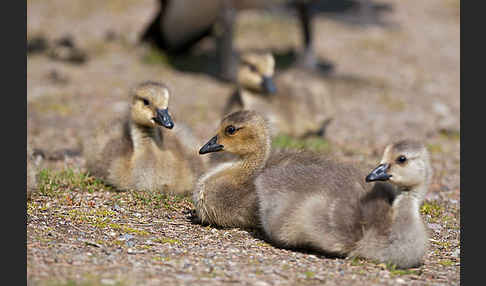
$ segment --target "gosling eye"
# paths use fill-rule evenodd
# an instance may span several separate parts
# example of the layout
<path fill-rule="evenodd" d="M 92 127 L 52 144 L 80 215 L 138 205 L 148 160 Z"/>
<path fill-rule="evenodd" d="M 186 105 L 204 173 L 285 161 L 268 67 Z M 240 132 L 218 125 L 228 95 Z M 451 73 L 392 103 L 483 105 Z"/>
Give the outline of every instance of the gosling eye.
<path fill-rule="evenodd" d="M 402 164 L 407 161 L 407 159 L 404 155 L 400 155 L 402 156 L 399 156 L 396 160 L 397 163 Z"/>
<path fill-rule="evenodd" d="M 256 67 L 256 66 L 249 64 L 249 67 L 252 72 L 257 72 L 258 71 Z"/>
<path fill-rule="evenodd" d="M 229 125 L 231 126 L 227 126 L 225 129 L 225 133 L 229 135 L 234 135 L 237 130 L 233 125 Z"/>
<path fill-rule="evenodd" d="M 144 106 L 145 104 L 146 106 L 150 104 L 149 100 L 145 99 L 143 99 Z"/>

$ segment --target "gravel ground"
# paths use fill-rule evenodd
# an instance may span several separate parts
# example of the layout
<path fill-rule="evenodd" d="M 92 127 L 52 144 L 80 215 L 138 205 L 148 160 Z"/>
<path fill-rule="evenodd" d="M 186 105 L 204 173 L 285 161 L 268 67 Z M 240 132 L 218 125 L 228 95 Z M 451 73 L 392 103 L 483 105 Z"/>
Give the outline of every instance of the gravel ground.
<path fill-rule="evenodd" d="M 86 174 L 82 146 L 93 127 L 116 117 L 125 110 L 128 90 L 143 80 L 163 80 L 173 91 L 174 97 L 170 102 L 175 122 L 183 122 L 192 127 L 202 146 L 212 135 L 220 119 L 220 111 L 233 86 L 210 75 L 213 41 L 204 40 L 188 58 L 175 61 L 149 47 L 138 44 L 137 39 L 156 11 L 157 1 L 94 1 L 28 0 L 27 5 L 27 39 L 43 36 L 50 44 L 70 34 L 76 48 L 85 53 L 85 60 L 67 62 L 58 54 L 43 52 L 29 54 L 27 64 L 28 139 L 39 156 L 36 161 L 40 189 L 27 204 L 27 276 L 29 285 L 315 285 L 458 285 L 460 278 L 460 63 L 459 0 L 404 1 L 392 0 L 379 2 L 389 4 L 392 10 L 381 13 L 381 25 L 353 25 L 340 18 L 321 15 L 315 20 L 316 52 L 321 62 L 331 62 L 335 68 L 329 76 L 287 68 L 285 61 L 300 45 L 299 22 L 280 11 L 245 11 L 238 15 L 235 43 L 239 51 L 272 50 L 277 58 L 277 82 L 314 86 L 332 99 L 325 108 L 335 118 L 326 131 L 326 152 L 345 161 L 357 161 L 372 165 L 376 164 L 385 145 L 392 140 L 404 137 L 422 139 L 431 150 L 434 178 L 421 212 L 430 229 L 431 245 L 423 265 L 415 269 L 398 270 L 389 265 L 362 260 L 325 257 L 319 254 L 275 248 L 264 241 L 258 231 L 207 227 L 191 223 L 189 216 L 192 205 L 188 198 L 130 192 L 118 192 Z"/>

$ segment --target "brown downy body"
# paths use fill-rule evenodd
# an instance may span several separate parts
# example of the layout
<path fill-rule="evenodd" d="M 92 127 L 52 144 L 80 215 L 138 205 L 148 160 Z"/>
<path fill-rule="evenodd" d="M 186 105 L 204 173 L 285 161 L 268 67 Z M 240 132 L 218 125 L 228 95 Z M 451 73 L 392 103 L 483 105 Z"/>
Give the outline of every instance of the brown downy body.
<path fill-rule="evenodd" d="M 136 87 L 132 92 L 130 110 L 126 117 L 111 124 L 106 124 L 100 128 L 94 138 L 86 145 L 87 167 L 92 174 L 103 179 L 108 183 L 121 190 L 161 190 L 178 194 L 187 194 L 192 190 L 195 179 L 202 168 L 202 162 L 190 164 L 187 146 L 182 142 L 186 139 L 178 137 L 179 134 L 187 136 L 187 132 L 180 132 L 165 129 L 177 129 L 168 112 L 168 106 L 170 93 L 165 85 L 155 82 L 144 82 Z"/>
<path fill-rule="evenodd" d="M 262 227 L 269 240 L 280 246 L 294 248 L 309 248 L 328 254 L 344 256 L 358 256 L 391 263 L 403 268 L 419 265 L 427 247 L 427 234 L 418 209 L 425 195 L 431 175 L 431 170 L 427 150 L 419 143 L 408 141 L 402 141 L 387 147 L 380 166 L 367 176 L 367 181 L 388 180 L 370 185 L 365 184 L 365 174 L 361 168 L 324 158 L 305 154 L 282 161 L 267 168 L 255 181 Z M 408 163 L 396 163 L 400 156 L 407 157 Z M 373 173 L 381 175 L 373 177 Z"/>
<path fill-rule="evenodd" d="M 238 111 L 223 118 L 216 136 L 200 149 L 200 154 L 221 151 L 233 153 L 237 158 L 233 161 L 222 163 L 210 169 L 198 179 L 193 195 L 194 203 L 198 220 L 204 224 L 210 224 L 228 227 L 254 227 L 258 225 L 256 196 L 254 184 L 254 179 L 262 170 L 270 154 L 270 137 L 266 120 L 256 112 L 250 111 Z"/>
<path fill-rule="evenodd" d="M 292 136 L 299 137 L 311 134 L 318 134 L 331 117 L 324 113 L 328 113 L 330 103 L 326 92 L 322 93 L 322 87 L 310 86 L 303 86 L 294 79 L 290 81 L 288 77 L 282 77 L 282 81 L 278 81 L 278 89 L 274 83 L 275 60 L 271 54 L 248 53 L 242 56 L 237 79 L 237 86 L 229 98 L 223 111 L 223 115 L 239 110 L 254 110 L 265 115 L 269 120 L 272 126 L 271 136 L 282 133 Z"/>

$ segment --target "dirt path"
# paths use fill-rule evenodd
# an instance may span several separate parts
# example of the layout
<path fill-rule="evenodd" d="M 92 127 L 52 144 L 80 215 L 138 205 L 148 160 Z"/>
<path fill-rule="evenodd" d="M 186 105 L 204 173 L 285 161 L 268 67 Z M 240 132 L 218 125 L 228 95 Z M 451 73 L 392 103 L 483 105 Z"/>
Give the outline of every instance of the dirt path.
<path fill-rule="evenodd" d="M 202 146 L 210 137 L 220 119 L 220 111 L 232 87 L 203 72 L 211 63 L 204 53 L 213 45 L 211 41 L 204 41 L 189 60 L 176 62 L 149 48 L 137 44 L 138 37 L 155 12 L 156 1 L 93 1 L 29 0 L 28 5 L 27 33 L 28 39 L 40 34 L 52 41 L 71 33 L 77 47 L 86 52 L 87 63 L 75 64 L 53 60 L 45 54 L 29 54 L 27 66 L 28 135 L 33 147 L 50 155 L 63 150 L 80 151 L 80 155 L 57 160 L 44 159 L 39 164 L 42 190 L 34 195 L 27 205 L 27 275 L 31 285 L 292 285 L 300 284 L 369 285 L 459 285 L 460 138 L 459 0 L 405 1 L 383 1 L 393 8 L 383 14 L 384 25 L 358 26 L 324 16 L 316 18 L 316 51 L 321 61 L 331 61 L 336 68 L 331 76 L 317 76 L 281 67 L 278 77 L 287 82 L 297 78 L 300 84 L 310 85 L 318 81 L 321 92 L 333 99 L 327 108 L 334 118 L 326 133 L 326 151 L 342 159 L 375 164 L 386 143 L 396 138 L 407 137 L 420 139 L 427 143 L 432 155 L 434 180 L 421 212 L 431 232 L 431 246 L 423 266 L 404 271 L 368 261 L 328 258 L 316 254 L 279 249 L 267 244 L 254 230 L 220 229 L 191 224 L 187 213 L 192 207 L 190 200 L 156 194 L 118 193 L 85 174 L 81 145 L 93 126 L 113 118 L 125 110 L 128 90 L 142 80 L 162 80 L 168 84 L 175 95 L 170 105 L 176 122 L 183 122 L 192 127 Z M 292 49 L 299 48 L 300 37 L 296 19 L 275 12 L 247 11 L 239 15 L 235 40 L 238 50 L 271 49 L 281 64 Z"/>

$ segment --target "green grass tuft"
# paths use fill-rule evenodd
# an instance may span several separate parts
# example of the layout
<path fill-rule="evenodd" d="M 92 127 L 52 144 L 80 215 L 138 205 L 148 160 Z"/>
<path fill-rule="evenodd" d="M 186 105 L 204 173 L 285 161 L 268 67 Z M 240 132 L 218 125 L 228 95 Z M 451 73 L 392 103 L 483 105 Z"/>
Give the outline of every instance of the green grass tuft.
<path fill-rule="evenodd" d="M 460 140 L 460 131 L 456 130 L 447 130 L 443 129 L 439 131 L 441 136 L 445 138 L 446 139 L 452 140 L 456 140 L 456 141 Z"/>
<path fill-rule="evenodd" d="M 443 153 L 443 150 L 441 145 L 439 144 L 427 144 L 427 148 L 429 151 L 430 152 L 434 154 L 439 154 Z"/>
<path fill-rule="evenodd" d="M 301 149 L 309 150 L 319 152 L 330 152 L 330 145 L 328 141 L 322 138 L 317 138 L 313 137 L 304 139 L 299 139 L 286 135 L 282 134 L 275 137 L 272 142 L 272 147 L 277 148 Z"/>
<path fill-rule="evenodd" d="M 351 261 L 351 265 L 354 266 L 360 266 L 365 264 L 365 262 L 362 258 L 358 257 L 353 257 Z"/>
<path fill-rule="evenodd" d="M 39 181 L 38 185 L 40 194 L 51 197 L 59 196 L 67 192 L 78 191 L 87 191 L 91 193 L 95 191 L 108 190 L 112 187 L 107 186 L 100 180 L 91 176 L 87 173 L 77 172 L 69 168 L 66 169 L 61 171 L 54 171 L 47 169 L 40 170 L 38 175 Z"/>
<path fill-rule="evenodd" d="M 410 269 L 397 269 L 396 265 L 391 263 L 387 263 L 386 265 L 386 269 L 389 270 L 389 271 L 392 276 L 409 275 L 420 275 L 421 273 L 421 271 L 420 270 Z"/>
<path fill-rule="evenodd" d="M 191 204 L 190 198 L 181 195 L 167 194 L 162 191 L 131 191 L 131 194 L 136 204 L 156 209 L 162 208 L 162 207 L 168 210 L 173 210 L 177 211 L 181 209 L 181 206 Z"/>
<path fill-rule="evenodd" d="M 166 262 L 171 260 L 171 258 L 169 257 L 157 256 L 155 256 L 151 259 L 154 261 L 162 261 Z"/>
<path fill-rule="evenodd" d="M 176 245 L 181 244 L 181 240 L 180 242 L 179 240 L 167 237 L 163 237 L 161 238 L 157 238 L 153 240 L 154 242 L 163 244 L 167 243 L 172 245 Z"/>
<path fill-rule="evenodd" d="M 114 230 L 116 230 L 125 233 L 130 233 L 138 235 L 145 236 L 149 235 L 149 232 L 145 231 L 146 230 L 141 230 L 129 227 L 129 226 L 121 224 L 115 223 L 111 223 L 107 226 Z"/>
<path fill-rule="evenodd" d="M 146 64 L 170 65 L 170 60 L 167 54 L 155 48 L 150 48 L 144 55 L 142 58 L 142 62 Z"/>
<path fill-rule="evenodd" d="M 308 280 L 309 279 L 310 279 L 314 277 L 315 275 L 315 273 L 311 271 L 308 271 L 304 272 L 304 274 Z"/>
<path fill-rule="evenodd" d="M 429 215 L 433 218 L 439 218 L 441 217 L 444 210 L 442 206 L 436 202 L 432 201 L 425 201 L 421 207 L 420 210 L 422 214 Z"/>
<path fill-rule="evenodd" d="M 440 260 L 438 263 L 444 266 L 450 266 L 454 265 L 454 262 L 448 259 L 442 259 L 444 260 Z"/>

